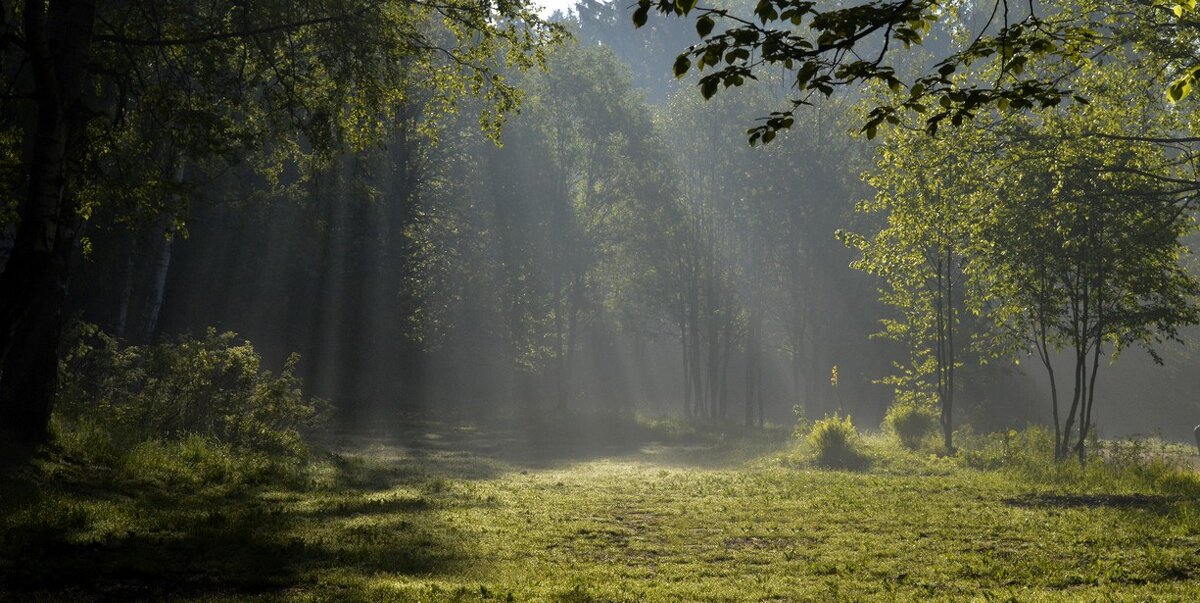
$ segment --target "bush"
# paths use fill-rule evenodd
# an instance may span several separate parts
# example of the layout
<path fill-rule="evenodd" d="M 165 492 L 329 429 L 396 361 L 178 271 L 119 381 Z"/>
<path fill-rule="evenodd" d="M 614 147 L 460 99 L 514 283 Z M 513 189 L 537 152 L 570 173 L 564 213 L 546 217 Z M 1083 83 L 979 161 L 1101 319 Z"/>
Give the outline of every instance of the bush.
<path fill-rule="evenodd" d="M 865 464 L 866 458 L 859 450 L 859 437 L 850 416 L 841 417 L 836 414 L 814 423 L 807 437 L 808 442 L 814 450 L 816 463 L 823 466 L 842 468 L 859 468 Z"/>
<path fill-rule="evenodd" d="M 1053 466 L 1054 434 L 1044 426 L 1032 425 L 1023 430 L 1011 430 L 985 434 L 956 434 L 959 447 L 959 460 L 966 467 L 985 470 L 1008 469 L 1015 469 L 1027 472 L 1036 472 Z"/>
<path fill-rule="evenodd" d="M 885 427 L 895 434 L 903 446 L 910 449 L 917 449 L 926 436 L 930 434 L 938 424 L 938 419 L 934 410 L 926 405 L 910 402 L 898 402 L 890 407 L 884 419 Z"/>
<path fill-rule="evenodd" d="M 793 405 L 792 411 L 795 421 L 792 436 L 795 439 L 806 438 L 812 427 L 811 422 L 808 420 L 804 406 L 800 405 Z"/>
<path fill-rule="evenodd" d="M 304 397 L 295 369 L 299 357 L 291 355 L 278 377 L 261 368 L 261 358 L 248 341 L 238 342 L 234 333 L 220 333 L 210 328 L 202 339 L 184 337 L 176 341 L 146 346 L 122 345 L 92 324 L 75 324 L 60 366 L 59 412 L 73 426 L 89 426 L 109 433 L 118 449 L 149 440 L 179 441 L 197 435 L 237 447 L 276 454 L 304 454 L 303 435 L 317 426 L 325 417 L 328 405 L 321 400 Z"/>

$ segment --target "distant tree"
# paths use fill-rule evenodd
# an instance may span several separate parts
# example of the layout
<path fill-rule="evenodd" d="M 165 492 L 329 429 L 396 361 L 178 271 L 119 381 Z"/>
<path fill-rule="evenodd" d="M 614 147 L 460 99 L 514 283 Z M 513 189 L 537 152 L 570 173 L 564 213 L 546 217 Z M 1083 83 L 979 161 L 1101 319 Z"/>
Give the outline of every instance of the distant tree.
<path fill-rule="evenodd" d="M 628 212 L 631 199 L 643 193 L 635 186 L 634 166 L 653 160 L 647 152 L 648 142 L 655 134 L 642 99 L 633 90 L 627 69 L 608 48 L 569 44 L 550 58 L 548 72 L 531 77 L 525 84 L 531 100 L 522 125 L 536 128 L 539 137 L 548 147 L 551 190 L 537 191 L 549 213 L 550 245 L 547 269 L 550 277 L 557 408 L 565 411 L 572 396 L 572 375 L 583 330 L 599 319 L 608 284 L 598 282 L 602 264 L 612 260 L 615 227 L 620 214 Z"/>
<path fill-rule="evenodd" d="M 621 319 L 639 311 L 627 291 L 636 276 L 640 228 L 658 237 L 669 226 L 662 223 L 656 206 L 677 178 L 669 169 L 639 170 L 666 153 L 642 96 L 633 90 L 627 69 L 608 48 L 571 41 L 547 56 L 547 70 L 515 79 L 525 96 L 521 115 L 506 123 L 502 147 L 495 148 L 477 135 L 465 135 L 458 123 L 456 137 L 447 136 L 437 154 L 434 183 L 420 193 L 424 223 L 410 232 L 420 262 L 433 268 L 421 284 L 430 295 L 418 319 L 427 325 L 429 340 L 438 342 L 438 352 L 457 356 L 456 363 L 473 367 L 483 388 L 536 414 L 546 394 L 556 409 L 567 410 L 596 392 L 588 390 L 580 359 L 600 351 Z M 492 362 L 503 365 L 502 374 L 488 381 L 479 366 Z M 616 394 L 602 399 L 620 403 Z M 470 337 L 476 345 L 462 345 Z"/>

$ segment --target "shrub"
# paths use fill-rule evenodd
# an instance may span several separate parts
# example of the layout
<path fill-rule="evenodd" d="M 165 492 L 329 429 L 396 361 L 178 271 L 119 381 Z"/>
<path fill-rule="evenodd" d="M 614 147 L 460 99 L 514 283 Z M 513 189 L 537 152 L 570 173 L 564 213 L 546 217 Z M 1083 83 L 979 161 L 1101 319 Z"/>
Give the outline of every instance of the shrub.
<path fill-rule="evenodd" d="M 1027 472 L 1038 472 L 1053 465 L 1054 433 L 1043 426 L 1030 426 L 1023 430 L 1010 430 L 986 434 L 956 433 L 956 437 L 959 444 L 959 459 L 963 465 L 971 468 L 989 470 L 1002 469 L 1016 469 Z"/>
<path fill-rule="evenodd" d="M 814 450 L 816 463 L 823 466 L 843 468 L 858 468 L 865 464 L 866 458 L 859 450 L 859 437 L 850 416 L 841 417 L 835 413 L 832 417 L 828 417 L 814 423 L 807 437 L 808 442 Z"/>
<path fill-rule="evenodd" d="M 895 434 L 903 446 L 910 449 L 917 449 L 926 436 L 931 433 L 939 422 L 934 410 L 926 405 L 912 402 L 898 402 L 890 407 L 884 419 L 885 427 Z"/>
<path fill-rule="evenodd" d="M 144 441 L 161 439 L 178 441 L 196 435 L 242 448 L 278 454 L 303 454 L 303 435 L 318 425 L 326 415 L 327 403 L 304 396 L 295 372 L 298 356 L 292 355 L 277 376 L 261 368 L 261 358 L 248 341 L 239 342 L 235 333 L 219 333 L 210 328 L 203 338 L 184 337 L 172 342 L 150 345 L 122 345 L 93 325 L 76 324 L 60 365 L 60 413 L 73 425 L 93 425 L 110 434 L 115 445 L 125 448 Z"/>
<path fill-rule="evenodd" d="M 793 405 L 792 411 L 795 421 L 792 436 L 795 439 L 805 438 L 812 428 L 811 422 L 808 420 L 804 406 L 800 405 Z"/>

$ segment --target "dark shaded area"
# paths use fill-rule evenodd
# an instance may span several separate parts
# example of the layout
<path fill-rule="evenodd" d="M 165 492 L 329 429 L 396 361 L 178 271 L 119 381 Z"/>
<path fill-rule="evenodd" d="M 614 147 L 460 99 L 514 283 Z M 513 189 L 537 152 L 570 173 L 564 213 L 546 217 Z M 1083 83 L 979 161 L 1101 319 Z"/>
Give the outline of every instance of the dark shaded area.
<path fill-rule="evenodd" d="M 0 503 L 0 513 L 40 512 L 39 521 L 5 532 L 0 540 L 0 600 L 34 599 L 118 601 L 279 593 L 306 583 L 305 572 L 311 569 L 337 567 L 359 573 L 434 574 L 451 571 L 471 559 L 452 527 L 438 524 L 431 513 L 434 508 L 476 503 L 461 499 L 428 476 L 461 475 L 451 467 L 444 470 L 436 460 L 423 460 L 419 472 L 402 467 L 365 470 L 359 463 L 342 459 L 337 464 L 336 487 L 314 492 L 308 484 L 277 482 L 239 486 L 231 492 L 210 492 L 211 488 L 167 486 L 162 484 L 110 481 L 113 476 L 82 472 L 46 485 L 28 475 L 5 478 L 0 486 L 7 494 Z M 105 534 L 96 539 L 86 534 L 110 518 L 92 516 L 84 508 L 119 508 L 138 522 L 136 531 Z M 306 533 L 305 527 L 328 525 L 341 520 L 367 518 L 377 515 L 394 515 L 404 518 L 387 529 L 376 525 L 370 534 L 345 528 Z M 426 496 L 369 500 L 369 493 L 398 486 L 419 486 Z M 312 510 L 288 507 L 303 495 L 323 505 Z M 68 497 L 72 504 L 65 508 L 61 497 Z"/>
<path fill-rule="evenodd" d="M 175 597 L 253 596 L 286 593 L 289 589 L 312 586 L 306 572 L 336 568 L 365 576 L 380 574 L 436 575 L 488 562 L 463 547 L 470 540 L 436 517 L 439 510 L 495 504 L 461 492 L 453 482 L 490 479 L 508 472 L 560 467 L 596 458 L 636 458 L 669 466 L 725 465 L 784 444 L 787 434 L 779 431 L 699 429 L 678 422 L 644 423 L 613 415 L 553 415 L 536 424 L 520 421 L 469 424 L 404 417 L 399 427 L 370 434 L 345 433 L 329 436 L 326 447 L 343 452 L 320 457 L 334 472 L 320 484 L 283 466 L 244 483 L 191 482 L 184 476 L 132 478 L 121 470 L 63 456 L 60 450 L 44 450 L 18 470 L 0 473 L 0 516 L 35 513 L 37 519 L 20 521 L 0 536 L 0 600 L 159 600 Z M 102 527 L 108 521 L 134 521 L 131 532 L 113 532 Z M 387 520 L 382 524 L 340 526 L 341 520 L 368 521 L 375 516 Z M 394 488 L 407 488 L 417 493 L 393 493 Z"/>
<path fill-rule="evenodd" d="M 1176 505 L 1188 499 L 1177 495 L 1141 494 L 1044 494 L 1032 494 L 1021 497 L 1003 499 L 1005 504 L 1017 507 L 1046 508 L 1097 508 L 1104 507 L 1118 509 L 1127 509 L 1146 510 L 1161 514 L 1167 513 Z"/>

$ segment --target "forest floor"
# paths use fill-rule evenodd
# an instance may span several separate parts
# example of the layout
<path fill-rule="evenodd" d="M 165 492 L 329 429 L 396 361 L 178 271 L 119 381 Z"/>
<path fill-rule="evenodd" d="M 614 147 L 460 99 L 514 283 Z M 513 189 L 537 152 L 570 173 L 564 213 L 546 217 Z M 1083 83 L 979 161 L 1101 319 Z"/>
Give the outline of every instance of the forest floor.
<path fill-rule="evenodd" d="M 329 439 L 325 452 L 300 466 L 286 467 L 195 441 L 137 450 L 114 467 L 95 467 L 66 455 L 45 455 L 32 467 L 9 473 L 0 484 L 0 600 L 548 601 L 570 603 L 604 601 L 1200 601 L 1200 485 L 1192 468 L 1133 465 L 1119 471 L 975 469 L 958 460 L 900 450 L 880 436 L 867 440 L 872 465 L 858 472 L 816 469 L 781 430 L 730 435 L 677 433 L 661 425 L 624 438 L 589 438 L 583 429 L 542 429 L 540 439 L 517 433 L 433 425 L 386 437 L 357 435 Z"/>

